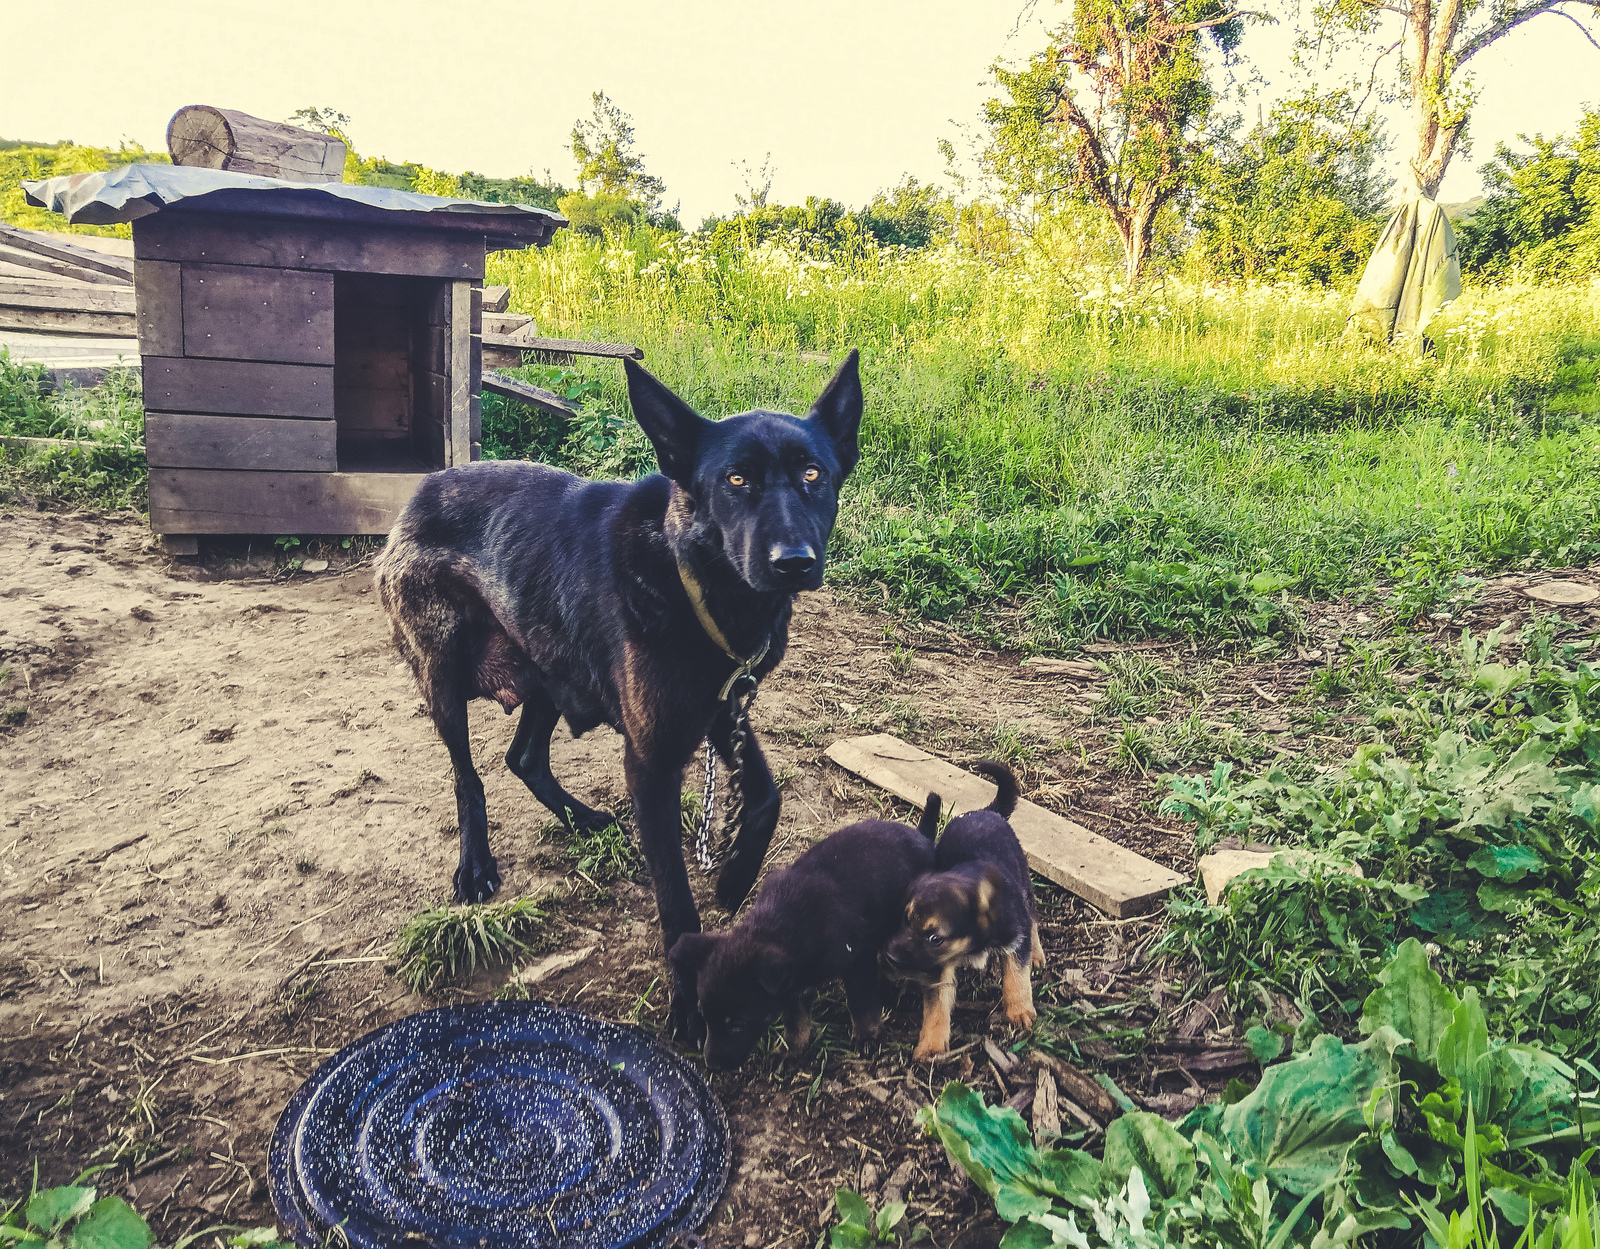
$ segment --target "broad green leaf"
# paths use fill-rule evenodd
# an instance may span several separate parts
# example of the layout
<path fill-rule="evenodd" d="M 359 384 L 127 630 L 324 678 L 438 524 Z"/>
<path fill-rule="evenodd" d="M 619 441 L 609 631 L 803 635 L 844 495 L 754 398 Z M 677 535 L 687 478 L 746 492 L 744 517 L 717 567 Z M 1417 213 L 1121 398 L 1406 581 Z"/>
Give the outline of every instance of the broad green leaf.
<path fill-rule="evenodd" d="M 864 1228 L 869 1227 L 872 1221 L 872 1212 L 869 1205 L 863 1197 L 851 1190 L 841 1188 L 836 1190 L 835 1204 L 843 1223 Z"/>
<path fill-rule="evenodd" d="M 1477 903 L 1474 890 L 1460 886 L 1432 892 L 1415 906 L 1411 913 L 1412 922 L 1425 932 L 1442 936 L 1457 936 L 1481 941 L 1489 932 L 1491 927 L 1485 923 L 1487 917 Z"/>
<path fill-rule="evenodd" d="M 1474 677 L 1474 687 L 1487 692 L 1494 699 L 1500 699 L 1527 682 L 1532 674 L 1525 664 L 1514 668 L 1494 663 L 1487 663 L 1480 667 Z"/>
<path fill-rule="evenodd" d="M 1221 1136 L 1250 1178 L 1270 1178 L 1275 1184 L 1299 1195 L 1319 1190 L 1337 1175 L 1352 1144 L 1369 1130 L 1363 1110 L 1393 1064 L 1375 1038 L 1359 1045 L 1346 1045 L 1333 1036 L 1321 1036 L 1303 1056 L 1266 1068 L 1260 1083 L 1248 1096 L 1222 1113 Z"/>
<path fill-rule="evenodd" d="M 146 1249 L 156 1240 L 144 1219 L 121 1197 L 109 1196 L 93 1204 L 84 1218 L 74 1226 L 68 1240 L 69 1249 Z"/>
<path fill-rule="evenodd" d="M 1437 1052 L 1437 1066 L 1441 1077 L 1458 1080 L 1464 1091 L 1471 1089 L 1469 1082 L 1476 1063 L 1489 1052 L 1486 1020 L 1475 988 L 1468 987 L 1455 1009 L 1450 1023 L 1440 1035 Z"/>
<path fill-rule="evenodd" d="M 87 1212 L 94 1202 L 96 1191 L 93 1187 L 60 1186 L 35 1193 L 28 1201 L 25 1212 L 28 1223 L 48 1234 L 52 1234 L 69 1221 Z"/>
<path fill-rule="evenodd" d="M 1414 938 L 1409 938 L 1400 946 L 1394 957 L 1378 976 L 1381 987 L 1369 995 L 1364 1003 L 1360 1028 L 1365 1033 L 1371 1033 L 1384 1026 L 1390 1026 L 1411 1042 L 1418 1057 L 1430 1062 L 1435 1059 L 1440 1039 L 1453 1020 L 1459 1001 L 1432 969 L 1425 948 Z"/>
<path fill-rule="evenodd" d="M 1524 1082 L 1515 1090 L 1500 1119 L 1513 1145 L 1518 1138 L 1543 1135 L 1575 1127 L 1578 1122 L 1575 1074 L 1571 1067 L 1546 1051 L 1529 1046 L 1509 1045 L 1503 1048 L 1518 1058 L 1525 1074 Z M 1584 1116 L 1586 1123 L 1593 1125 L 1592 1111 Z"/>
<path fill-rule="evenodd" d="M 1467 866 L 1484 876 L 1501 880 L 1509 884 L 1519 881 L 1531 871 L 1542 871 L 1546 865 L 1544 860 L 1536 851 L 1524 845 L 1483 846 L 1467 860 Z"/>
<path fill-rule="evenodd" d="M 839 1224 L 830 1229 L 828 1244 L 831 1249 L 872 1249 L 875 1238 L 871 1229 L 858 1226 L 854 1224 Z"/>
<path fill-rule="evenodd" d="M 1478 889 L 1476 894 L 1479 905 L 1487 912 L 1502 913 L 1510 913 L 1517 910 L 1530 900 L 1529 890 L 1495 880 L 1486 880 Z"/>
<path fill-rule="evenodd" d="M 1194 1185 L 1197 1169 L 1195 1150 L 1164 1118 L 1146 1111 L 1122 1115 L 1110 1124 L 1106 1131 L 1103 1165 L 1109 1189 L 1121 1189 L 1135 1168 L 1142 1173 L 1146 1190 L 1152 1195 L 1163 1200 L 1176 1200 L 1186 1195 Z"/>
<path fill-rule="evenodd" d="M 1273 1062 L 1282 1055 L 1285 1046 L 1284 1039 L 1280 1034 L 1258 1025 L 1248 1029 L 1245 1038 L 1246 1044 L 1254 1058 L 1263 1065 Z"/>
<path fill-rule="evenodd" d="M 1600 784 L 1588 783 L 1577 788 L 1573 793 L 1570 800 L 1570 808 L 1573 815 L 1593 828 L 1600 828 Z"/>
<path fill-rule="evenodd" d="M 878 1233 L 880 1239 L 887 1237 L 891 1230 L 904 1217 L 906 1210 L 906 1204 L 902 1202 L 892 1202 L 887 1204 L 879 1211 L 876 1222 Z"/>
<path fill-rule="evenodd" d="M 1009 1229 L 999 1243 L 998 1249 L 1049 1249 L 1058 1242 L 1049 1227 L 1030 1218 L 1018 1222 Z"/>

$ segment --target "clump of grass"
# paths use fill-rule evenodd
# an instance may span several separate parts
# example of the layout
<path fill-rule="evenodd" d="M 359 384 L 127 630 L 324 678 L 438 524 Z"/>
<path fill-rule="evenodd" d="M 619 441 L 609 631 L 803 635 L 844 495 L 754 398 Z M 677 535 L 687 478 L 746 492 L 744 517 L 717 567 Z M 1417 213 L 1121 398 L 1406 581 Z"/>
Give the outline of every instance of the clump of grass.
<path fill-rule="evenodd" d="M 398 934 L 392 953 L 399 963 L 395 975 L 413 992 L 425 992 L 442 977 L 451 977 L 531 952 L 548 916 L 533 899 L 519 899 L 513 902 L 430 908 L 407 922 Z"/>
<path fill-rule="evenodd" d="M 28 720 L 29 710 L 24 704 L 14 703 L 5 706 L 0 712 L 0 727 L 9 728 L 21 727 Z"/>

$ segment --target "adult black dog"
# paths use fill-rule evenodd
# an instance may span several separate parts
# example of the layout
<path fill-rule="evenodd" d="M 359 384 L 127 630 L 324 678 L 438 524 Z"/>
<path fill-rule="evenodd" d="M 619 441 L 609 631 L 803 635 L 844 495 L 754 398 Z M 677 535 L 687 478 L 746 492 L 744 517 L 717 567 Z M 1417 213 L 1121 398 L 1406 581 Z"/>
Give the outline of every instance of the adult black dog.
<path fill-rule="evenodd" d="M 484 901 L 501 882 L 488 843 L 484 791 L 469 750 L 467 703 L 481 696 L 524 710 L 505 762 L 543 804 L 575 830 L 602 828 L 613 820 L 570 796 L 550 773 L 548 740 L 561 716 L 576 736 L 606 722 L 624 736 L 626 776 L 640 842 L 654 885 L 665 950 L 701 926 L 688 882 L 680 835 L 680 794 L 684 767 L 707 735 L 725 761 L 731 757 L 733 720 L 721 695 L 729 678 L 746 666 L 759 679 L 782 661 L 795 593 L 820 586 L 840 488 L 856 461 L 863 398 L 854 350 L 804 418 L 758 410 L 711 423 L 633 361 L 624 361 L 633 412 L 655 449 L 662 473 L 634 482 L 590 482 L 548 466 L 522 462 L 483 462 L 428 475 L 400 516 L 377 568 L 377 590 L 453 765 L 461 849 L 453 884 L 459 901 Z M 743 825 L 719 874 L 715 896 L 729 911 L 738 907 L 754 882 L 777 821 L 781 800 L 753 736 L 743 750 Z M 678 978 L 673 985 L 672 1031 L 693 1043 L 701 1036 L 693 986 Z"/>

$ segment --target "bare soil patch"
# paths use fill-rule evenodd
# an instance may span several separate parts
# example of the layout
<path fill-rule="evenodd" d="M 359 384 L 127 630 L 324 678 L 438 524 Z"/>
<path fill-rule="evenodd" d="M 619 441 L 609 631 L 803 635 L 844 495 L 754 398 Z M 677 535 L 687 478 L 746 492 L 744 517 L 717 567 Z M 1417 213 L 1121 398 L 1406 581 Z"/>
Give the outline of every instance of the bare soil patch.
<path fill-rule="evenodd" d="M 0 1015 L 0 1188 L 17 1188 L 39 1159 L 42 1183 L 62 1183 L 91 1163 L 121 1158 L 98 1182 L 135 1202 L 165 1243 L 204 1221 L 269 1222 L 264 1152 L 282 1104 L 322 1058 L 372 1028 L 445 999 L 477 999 L 507 990 L 510 968 L 494 968 L 419 998 L 393 979 L 389 948 L 402 922 L 447 897 L 456 851 L 448 762 L 390 641 L 365 566 L 290 576 L 249 543 L 192 562 L 167 560 L 134 514 L 14 512 L 1 518 L 0 690 Z M 854 818 L 903 808 L 823 759 L 834 737 L 887 730 L 957 760 L 1010 755 L 1031 797 L 1161 862 L 1190 871 L 1189 839 L 1153 809 L 1161 796 L 1153 774 L 1118 751 L 1128 707 L 1106 714 L 1107 682 L 1036 673 L 1017 656 L 977 650 L 957 633 L 854 607 L 827 590 L 801 599 L 787 664 L 761 690 L 754 717 L 786 796 L 772 864 Z M 938 1245 L 984 1243 L 977 1195 L 910 1122 L 916 1107 L 954 1073 L 1015 1094 L 975 1043 L 985 1035 L 1009 1045 L 995 980 L 963 982 L 954 1045 L 967 1048 L 935 1071 L 908 1066 L 919 1014 L 910 993 L 892 1012 L 879 1053 L 851 1052 L 843 1003 L 823 997 L 819 1041 L 799 1057 L 779 1050 L 712 1081 L 734 1125 L 730 1188 L 704 1235 L 711 1246 L 813 1245 L 836 1186 L 900 1189 Z M 514 727 L 493 705 L 478 703 L 472 725 L 506 897 L 554 895 L 547 951 L 589 952 L 530 991 L 607 1018 L 660 1026 L 666 1001 L 653 897 L 643 877 L 597 889 L 579 877 L 531 794 L 498 763 Z M 1353 610 L 1330 607 L 1310 623 L 1305 645 L 1270 663 L 1229 665 L 1184 644 L 1092 648 L 1092 659 L 1168 673 L 1145 715 L 1155 736 L 1187 723 L 1296 758 L 1316 752 L 1285 702 L 1359 624 Z M 1128 1023 L 1158 1028 L 1192 1007 L 1139 963 L 1157 921 L 1111 922 L 1060 890 L 1043 890 L 1048 968 L 1037 986 L 1042 1005 L 1117 1006 Z M 620 739 L 607 730 L 554 744 L 556 774 L 584 802 L 614 809 L 624 800 Z M 1161 1106 L 1192 1083 L 1169 1065 L 1144 1057 L 1115 1068 L 1121 1086 Z M 707 927 L 728 923 L 695 877 Z"/>

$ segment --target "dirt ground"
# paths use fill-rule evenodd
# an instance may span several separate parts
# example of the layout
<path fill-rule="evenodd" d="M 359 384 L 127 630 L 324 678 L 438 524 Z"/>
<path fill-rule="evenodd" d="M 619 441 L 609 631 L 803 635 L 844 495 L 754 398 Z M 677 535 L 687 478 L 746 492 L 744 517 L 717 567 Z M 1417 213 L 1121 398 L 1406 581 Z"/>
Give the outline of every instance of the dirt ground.
<path fill-rule="evenodd" d="M 243 541 L 187 561 L 164 557 L 134 514 L 41 513 L 14 506 L 0 520 L 0 915 L 0 1196 L 25 1183 L 37 1158 L 42 1183 L 62 1183 L 92 1163 L 120 1160 L 96 1182 L 133 1200 L 165 1244 L 202 1222 L 269 1223 L 264 1155 L 278 1111 L 322 1058 L 374 1027 L 445 1000 L 478 1000 L 505 990 L 512 969 L 499 967 L 417 997 L 396 982 L 389 952 L 399 926 L 426 906 L 446 902 L 456 851 L 448 762 L 388 637 L 366 565 L 287 575 L 275 554 Z M 1017 656 L 978 650 L 951 631 L 848 605 L 828 590 L 800 600 L 789 659 L 762 689 L 753 717 L 785 792 L 771 863 L 781 864 L 832 829 L 869 814 L 908 810 L 832 765 L 821 752 L 837 736 L 887 730 L 959 761 L 1000 753 L 1016 760 L 1029 796 L 1165 864 L 1190 871 L 1189 839 L 1156 809 L 1157 782 L 1116 756 L 1122 718 L 1102 714 L 1103 682 L 1036 673 Z M 709 1246 L 812 1246 L 838 1185 L 905 1201 L 939 1246 L 995 1243 L 974 1191 L 911 1122 L 915 1109 L 954 1074 L 1025 1104 L 1033 1076 L 997 1070 L 978 1041 L 1010 1043 L 994 979 L 963 980 L 951 1058 L 936 1069 L 909 1066 L 919 1012 L 910 994 L 891 1012 L 881 1050 L 862 1057 L 845 1046 L 843 1003 L 824 997 L 819 1041 L 799 1057 L 778 1051 L 711 1080 L 733 1124 L 734 1154 L 727 1193 L 703 1234 Z M 551 895 L 548 950 L 568 957 L 529 992 L 606 1017 L 659 1027 L 666 1008 L 653 897 L 642 876 L 597 890 L 576 876 L 542 809 L 499 762 L 514 726 L 490 703 L 473 707 L 473 731 L 506 898 Z M 1125 651 L 1158 661 L 1185 692 L 1149 721 L 1155 735 L 1180 722 L 1299 759 L 1318 746 L 1286 701 L 1367 617 L 1332 607 L 1308 624 L 1303 644 L 1256 663 L 1219 662 L 1179 643 L 1090 648 L 1103 664 Z M 1155 1028 L 1171 1022 L 1181 994 L 1139 970 L 1154 922 L 1108 920 L 1064 891 L 1043 890 L 1048 968 L 1036 984 L 1040 1005 Z M 620 739 L 607 730 L 554 744 L 555 772 L 582 801 L 605 807 L 623 799 Z M 1180 1113 L 1228 1068 L 1145 1059 L 1113 1068 L 1122 1087 L 1150 1107 Z M 1189 1048 L 1227 1046 L 1229 1020 L 1185 1014 Z M 708 928 L 729 922 L 691 868 Z M 1088 1039 L 1083 1054 L 1117 1060 L 1114 1046 Z"/>

